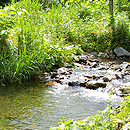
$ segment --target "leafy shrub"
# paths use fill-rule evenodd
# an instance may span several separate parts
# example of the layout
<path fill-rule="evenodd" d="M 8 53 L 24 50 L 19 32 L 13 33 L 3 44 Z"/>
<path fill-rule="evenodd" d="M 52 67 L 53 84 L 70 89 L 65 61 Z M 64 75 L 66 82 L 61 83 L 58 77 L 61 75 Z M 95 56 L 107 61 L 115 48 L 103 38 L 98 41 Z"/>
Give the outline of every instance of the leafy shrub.
<path fill-rule="evenodd" d="M 58 6 L 60 4 L 60 0 L 39 0 L 43 7 L 43 9 L 52 8 L 52 4 Z"/>
<path fill-rule="evenodd" d="M 130 49 L 129 44 L 130 46 L 130 34 L 129 21 L 127 16 L 125 12 L 122 12 L 124 13 L 119 13 L 121 14 L 117 15 L 115 23 L 115 26 L 113 34 L 113 40 L 112 38 L 113 46 L 112 44 L 113 48 L 115 46 L 121 46 L 127 50 L 129 51 Z"/>
<path fill-rule="evenodd" d="M 78 12 L 79 17 L 84 20 L 88 17 L 92 16 L 91 15 L 90 10 L 86 7 L 82 6 L 79 8 L 81 8 Z"/>

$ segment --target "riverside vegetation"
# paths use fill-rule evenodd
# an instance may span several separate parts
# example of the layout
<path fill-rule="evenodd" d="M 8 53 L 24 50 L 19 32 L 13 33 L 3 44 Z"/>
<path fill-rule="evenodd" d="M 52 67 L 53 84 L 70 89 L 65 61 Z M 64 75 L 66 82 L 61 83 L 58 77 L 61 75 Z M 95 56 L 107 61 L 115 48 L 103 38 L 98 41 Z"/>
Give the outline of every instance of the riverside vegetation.
<path fill-rule="evenodd" d="M 110 105 L 103 111 L 98 111 L 98 114 L 94 116 L 90 116 L 88 117 L 84 120 L 75 121 L 72 119 L 67 120 L 67 122 L 62 116 L 62 121 L 60 126 L 56 128 L 51 128 L 51 130 L 83 130 L 129 130 L 130 128 L 130 96 L 128 97 L 126 97 L 126 99 L 127 101 L 123 103 L 121 107 L 117 108 L 112 108 L 112 106 Z"/>
<path fill-rule="evenodd" d="M 111 16 L 109 13 L 108 6 L 109 2 L 105 0 L 85 1 L 61 1 L 55 0 L 49 1 L 45 0 L 38 1 L 40 0 L 22 0 L 18 2 L 13 1 L 6 6 L 0 8 L 0 69 L 0 86 L 6 86 L 7 83 L 11 84 L 18 83 L 22 83 L 27 81 L 46 70 L 50 71 L 54 67 L 58 67 L 62 66 L 66 62 L 73 62 L 75 54 L 81 54 L 83 50 L 89 49 L 93 51 L 113 51 L 114 47 L 121 46 L 129 51 L 130 49 L 130 2 L 125 0 L 114 0 L 114 18 L 113 25 L 111 25 Z M 55 128 L 58 129 L 77 129 L 78 127 L 82 129 L 122 129 L 121 127 L 125 124 L 129 125 L 130 103 L 130 97 L 127 97 L 127 101 L 117 110 L 114 108 L 112 110 L 110 105 L 106 111 L 108 115 L 106 119 L 105 116 L 97 115 L 94 118 L 92 117 L 87 118 L 85 121 L 76 121 L 70 120 L 66 122 L 63 119 L 62 128 Z M 91 123 L 89 127 L 86 122 L 91 118 Z M 104 112 L 101 113 L 104 115 Z"/>

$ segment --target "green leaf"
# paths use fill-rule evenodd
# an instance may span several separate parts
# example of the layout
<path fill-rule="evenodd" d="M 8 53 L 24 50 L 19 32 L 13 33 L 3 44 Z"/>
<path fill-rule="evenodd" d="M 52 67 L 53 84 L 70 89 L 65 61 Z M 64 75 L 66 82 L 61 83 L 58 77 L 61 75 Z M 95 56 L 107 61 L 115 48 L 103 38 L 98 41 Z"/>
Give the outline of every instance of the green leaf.
<path fill-rule="evenodd" d="M 65 126 L 66 125 L 72 122 L 74 120 L 70 119 L 69 120 L 64 122 Z"/>
<path fill-rule="evenodd" d="M 0 16 L 7 16 L 9 14 L 2 12 L 4 13 L 0 12 Z"/>

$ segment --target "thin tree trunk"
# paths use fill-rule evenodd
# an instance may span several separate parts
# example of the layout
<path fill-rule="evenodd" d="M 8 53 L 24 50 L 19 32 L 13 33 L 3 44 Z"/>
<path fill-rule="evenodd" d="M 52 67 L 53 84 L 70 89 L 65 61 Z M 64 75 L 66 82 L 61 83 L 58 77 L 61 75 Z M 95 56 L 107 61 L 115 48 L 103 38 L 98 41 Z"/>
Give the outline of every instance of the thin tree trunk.
<path fill-rule="evenodd" d="M 113 0 L 109 0 L 109 11 L 112 16 L 113 16 Z"/>

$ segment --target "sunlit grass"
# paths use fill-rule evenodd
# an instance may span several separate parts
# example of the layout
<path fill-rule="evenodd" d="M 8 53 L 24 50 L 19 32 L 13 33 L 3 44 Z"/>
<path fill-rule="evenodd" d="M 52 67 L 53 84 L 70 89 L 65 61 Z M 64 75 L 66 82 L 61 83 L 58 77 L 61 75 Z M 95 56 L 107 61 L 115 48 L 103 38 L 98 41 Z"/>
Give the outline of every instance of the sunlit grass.
<path fill-rule="evenodd" d="M 79 53 L 80 55 L 82 52 L 80 46 L 84 50 L 90 49 L 96 51 L 104 51 L 107 49 L 113 49 L 113 47 L 118 46 L 117 40 L 120 41 L 120 45 L 124 47 L 129 46 L 130 32 L 129 34 L 130 27 L 130 23 L 127 14 L 129 13 L 122 13 L 118 14 L 115 10 L 115 31 L 112 30 L 110 25 L 110 17 L 108 9 L 108 2 L 102 1 L 96 1 L 92 2 L 88 1 L 78 2 L 73 2 L 66 4 L 61 3 L 58 1 L 52 1 L 52 4 L 45 1 L 50 5 L 43 5 L 37 0 L 22 0 L 17 3 L 13 2 L 7 7 L 2 10 L 0 14 L 3 24 L 0 25 L 1 31 L 0 29 L 1 46 L 2 52 L 0 61 L 2 64 L 0 65 L 2 69 L 0 77 L 1 79 L 1 83 L 10 82 L 22 82 L 30 79 L 32 75 L 36 74 L 42 70 L 50 70 L 54 66 L 62 66 L 64 62 L 71 62 L 73 59 L 73 54 Z M 122 33 L 125 32 L 125 35 Z M 129 49 L 128 47 L 125 49 Z"/>

